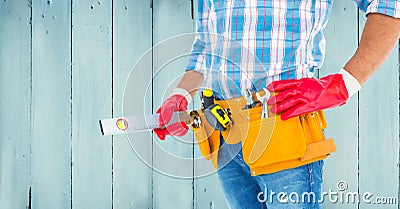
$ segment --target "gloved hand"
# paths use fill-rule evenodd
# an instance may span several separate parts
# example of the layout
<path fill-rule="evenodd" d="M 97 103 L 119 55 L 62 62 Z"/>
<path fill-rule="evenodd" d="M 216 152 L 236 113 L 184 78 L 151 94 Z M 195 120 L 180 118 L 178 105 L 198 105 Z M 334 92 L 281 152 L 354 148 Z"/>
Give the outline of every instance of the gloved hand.
<path fill-rule="evenodd" d="M 189 93 L 182 89 L 175 89 L 173 94 L 165 101 L 157 111 L 158 114 L 160 114 L 159 119 L 159 123 L 163 126 L 169 123 L 171 119 L 174 112 L 181 111 L 187 111 L 188 107 L 189 100 L 191 100 Z M 188 131 L 188 127 L 185 122 L 179 122 L 169 125 L 168 127 L 161 129 L 154 129 L 154 131 L 160 140 L 165 140 L 166 135 L 179 136 L 184 136 Z M 187 93 L 181 93 L 185 91 Z"/>
<path fill-rule="evenodd" d="M 284 80 L 273 82 L 266 88 L 270 91 L 279 93 L 277 95 L 272 97 L 268 100 L 268 104 L 273 106 L 271 110 L 274 113 L 281 113 L 281 119 L 284 120 L 310 112 L 340 106 L 346 103 L 350 97 L 358 91 L 361 87 L 357 80 L 350 74 L 346 71 L 342 69 L 339 73 L 326 76 L 320 79 L 310 78 L 305 78 L 297 80 Z"/>

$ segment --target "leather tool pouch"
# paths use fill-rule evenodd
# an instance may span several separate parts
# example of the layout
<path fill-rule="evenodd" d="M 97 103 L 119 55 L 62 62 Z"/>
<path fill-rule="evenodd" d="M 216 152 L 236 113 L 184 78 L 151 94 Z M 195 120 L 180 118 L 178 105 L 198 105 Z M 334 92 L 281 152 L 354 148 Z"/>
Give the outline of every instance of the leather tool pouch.
<path fill-rule="evenodd" d="M 213 129 L 207 122 L 205 118 L 204 114 L 202 110 L 200 110 L 199 114 L 200 116 L 201 124 L 199 128 L 192 128 L 199 147 L 203 157 L 208 160 L 212 160 L 213 166 L 217 169 L 218 169 L 217 160 L 218 155 L 218 151 L 220 144 L 220 131 L 216 130 Z"/>
<path fill-rule="evenodd" d="M 248 165 L 261 166 L 278 162 L 302 157 L 304 155 L 306 147 L 306 141 L 302 126 L 301 126 L 299 118 L 293 118 L 283 121 L 278 117 L 273 117 L 260 119 L 261 112 L 261 108 L 255 108 L 244 111 L 245 115 L 248 113 L 250 119 L 248 123 L 241 123 L 240 128 L 244 137 L 242 139 L 242 149 L 244 160 Z"/>
<path fill-rule="evenodd" d="M 218 169 L 217 163 L 218 151 L 220 144 L 221 133 L 226 143 L 230 144 L 242 142 L 242 146 L 243 158 L 255 175 L 266 173 L 270 173 L 289 168 L 298 166 L 325 158 L 336 149 L 333 139 L 325 139 L 323 131 L 327 126 L 323 111 L 318 111 L 306 114 L 283 121 L 278 116 L 261 119 L 262 106 L 258 106 L 250 109 L 243 110 L 238 107 L 243 107 L 243 100 L 236 102 L 229 101 L 229 105 L 220 103 L 224 108 L 231 108 L 234 125 L 229 129 L 222 132 L 213 129 L 207 122 L 202 111 L 199 114 L 202 122 L 200 128 L 194 129 L 194 133 L 199 147 L 204 158 L 212 161 L 214 167 Z"/>
<path fill-rule="evenodd" d="M 322 111 L 318 111 L 306 114 L 283 121 L 279 116 L 260 119 L 261 107 L 255 108 L 243 111 L 244 115 L 248 115 L 249 123 L 240 123 L 242 136 L 247 136 L 242 138 L 242 151 L 245 162 L 252 168 L 265 168 L 269 165 L 276 165 L 280 163 L 283 166 L 277 166 L 278 170 L 281 170 L 325 158 L 332 152 L 336 150 L 333 139 L 326 140 L 323 131 L 326 127 L 326 121 Z M 267 173 L 270 171 L 258 171 L 258 173 Z M 283 164 L 287 162 L 286 166 Z"/>

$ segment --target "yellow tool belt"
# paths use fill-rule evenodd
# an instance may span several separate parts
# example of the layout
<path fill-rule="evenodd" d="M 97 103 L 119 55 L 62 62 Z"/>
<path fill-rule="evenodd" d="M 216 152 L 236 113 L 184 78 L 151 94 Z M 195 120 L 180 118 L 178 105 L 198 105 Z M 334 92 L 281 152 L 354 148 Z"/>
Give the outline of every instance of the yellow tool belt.
<path fill-rule="evenodd" d="M 234 99 L 214 101 L 224 108 L 229 108 L 234 123 L 230 128 L 225 131 L 214 130 L 207 122 L 202 112 L 200 110 L 200 117 L 202 122 L 200 127 L 194 129 L 195 136 L 203 156 L 206 160 L 211 160 L 214 167 L 218 170 L 218 151 L 220 144 L 221 133 L 226 143 L 231 144 L 242 143 L 242 149 L 244 161 L 249 165 L 252 176 L 263 174 L 273 173 L 282 170 L 296 167 L 326 158 L 330 153 L 335 151 L 336 149 L 333 139 L 326 139 L 324 135 L 323 131 L 327 126 L 323 111 L 318 111 L 309 113 L 283 121 L 279 116 L 273 116 L 266 118 L 261 118 L 262 106 L 257 106 L 250 109 L 243 109 L 246 104 L 244 97 Z"/>

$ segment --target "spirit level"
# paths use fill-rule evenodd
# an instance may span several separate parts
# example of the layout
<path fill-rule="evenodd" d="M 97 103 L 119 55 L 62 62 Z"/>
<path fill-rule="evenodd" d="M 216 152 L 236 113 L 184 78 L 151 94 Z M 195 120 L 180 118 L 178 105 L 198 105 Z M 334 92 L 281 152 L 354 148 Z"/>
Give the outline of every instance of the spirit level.
<path fill-rule="evenodd" d="M 190 125 L 193 121 L 193 115 L 185 112 L 175 112 L 169 124 L 165 125 L 166 126 L 161 126 L 159 122 L 158 123 L 159 114 L 153 114 L 141 116 L 137 116 L 123 117 L 107 119 L 101 119 L 99 122 L 102 135 L 108 135 L 123 134 L 137 132 L 154 129 L 167 127 L 171 124 L 178 122 L 184 122 Z"/>

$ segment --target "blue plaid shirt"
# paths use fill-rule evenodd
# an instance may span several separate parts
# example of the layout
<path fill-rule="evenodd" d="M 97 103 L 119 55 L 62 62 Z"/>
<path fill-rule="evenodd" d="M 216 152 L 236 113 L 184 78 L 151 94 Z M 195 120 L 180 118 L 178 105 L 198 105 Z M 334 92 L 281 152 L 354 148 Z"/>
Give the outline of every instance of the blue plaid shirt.
<path fill-rule="evenodd" d="M 214 90 L 220 99 L 227 99 L 241 96 L 244 89 L 251 89 L 257 91 L 265 87 L 271 82 L 276 80 L 295 79 L 306 77 L 312 77 L 315 69 L 320 68 L 323 62 L 325 53 L 325 40 L 323 32 L 328 20 L 332 6 L 333 0 L 291 0 L 287 1 L 281 0 L 198 0 L 198 9 L 196 25 L 197 33 L 186 70 L 195 70 L 205 75 L 205 86 Z M 366 13 L 380 13 L 396 17 L 400 17 L 400 0 L 355 0 L 359 8 Z"/>

